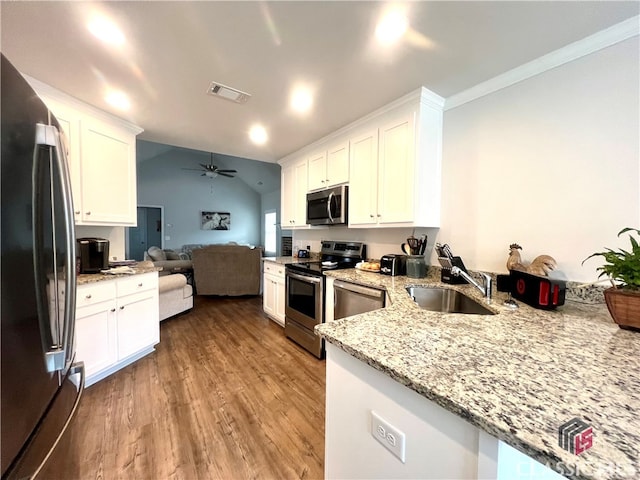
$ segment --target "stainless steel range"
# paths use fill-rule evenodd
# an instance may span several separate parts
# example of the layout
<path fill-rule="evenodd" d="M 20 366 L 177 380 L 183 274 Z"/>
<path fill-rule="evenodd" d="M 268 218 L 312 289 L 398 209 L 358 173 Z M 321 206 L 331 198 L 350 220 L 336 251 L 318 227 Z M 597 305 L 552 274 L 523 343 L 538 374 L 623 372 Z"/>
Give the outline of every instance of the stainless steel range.
<path fill-rule="evenodd" d="M 320 261 L 294 263 L 286 265 L 285 335 L 319 358 L 324 358 L 324 343 L 321 337 L 317 336 L 314 331 L 315 326 L 324 322 L 325 296 L 325 277 L 323 273 L 328 270 L 350 268 L 366 258 L 366 246 L 360 242 L 323 241 Z"/>

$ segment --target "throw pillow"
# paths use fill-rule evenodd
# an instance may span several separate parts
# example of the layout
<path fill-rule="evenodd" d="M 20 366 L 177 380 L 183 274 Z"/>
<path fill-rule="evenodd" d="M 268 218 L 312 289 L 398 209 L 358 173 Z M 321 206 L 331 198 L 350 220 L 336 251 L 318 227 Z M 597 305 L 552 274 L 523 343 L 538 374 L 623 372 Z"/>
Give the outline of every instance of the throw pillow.
<path fill-rule="evenodd" d="M 173 250 L 167 249 L 165 250 L 164 250 L 166 257 L 167 260 L 179 260 L 181 259 L 178 253 L 177 253 Z"/>
<path fill-rule="evenodd" d="M 163 261 L 168 260 L 164 251 L 158 247 L 154 246 L 153 246 L 148 249 L 148 253 L 152 260 L 155 261 Z"/>

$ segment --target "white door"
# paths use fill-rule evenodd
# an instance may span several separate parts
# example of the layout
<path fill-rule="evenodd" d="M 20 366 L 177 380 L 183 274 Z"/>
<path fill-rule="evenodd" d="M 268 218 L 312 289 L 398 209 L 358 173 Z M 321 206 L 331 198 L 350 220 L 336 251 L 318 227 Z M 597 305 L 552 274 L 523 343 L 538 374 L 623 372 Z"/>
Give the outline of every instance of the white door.
<path fill-rule="evenodd" d="M 378 216 L 378 207 L 377 203 L 378 193 L 378 130 L 372 130 L 352 139 L 350 145 L 349 225 L 376 225 Z"/>

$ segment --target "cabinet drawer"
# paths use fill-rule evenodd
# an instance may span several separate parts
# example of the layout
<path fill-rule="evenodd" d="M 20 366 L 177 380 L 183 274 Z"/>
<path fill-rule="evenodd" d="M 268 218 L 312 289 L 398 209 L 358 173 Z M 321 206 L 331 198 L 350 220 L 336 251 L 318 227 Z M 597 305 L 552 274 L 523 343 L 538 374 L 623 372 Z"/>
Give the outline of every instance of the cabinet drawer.
<path fill-rule="evenodd" d="M 285 268 L 284 265 L 283 265 L 269 261 L 265 261 L 264 264 L 264 272 L 270 274 L 278 276 L 284 277 L 285 272 Z"/>
<path fill-rule="evenodd" d="M 117 281 L 117 293 L 118 297 L 133 294 L 135 293 L 158 288 L 158 280 L 157 273 L 153 272 L 153 273 L 142 274 L 124 278 L 119 278 Z"/>
<path fill-rule="evenodd" d="M 109 300 L 114 299 L 116 295 L 116 287 L 114 279 L 113 280 L 81 285 L 77 286 L 76 303 L 76 308 L 80 308 L 92 305 Z"/>

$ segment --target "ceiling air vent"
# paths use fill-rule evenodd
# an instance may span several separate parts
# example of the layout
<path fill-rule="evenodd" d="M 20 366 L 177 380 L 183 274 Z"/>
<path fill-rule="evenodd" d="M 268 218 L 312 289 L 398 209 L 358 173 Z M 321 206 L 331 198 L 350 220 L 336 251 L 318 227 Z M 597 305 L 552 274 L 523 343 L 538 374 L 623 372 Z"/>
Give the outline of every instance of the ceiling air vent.
<path fill-rule="evenodd" d="M 220 97 L 234 102 L 242 104 L 247 102 L 251 96 L 250 94 L 241 91 L 216 82 L 211 82 L 211 83 L 207 91 L 209 95 Z"/>

